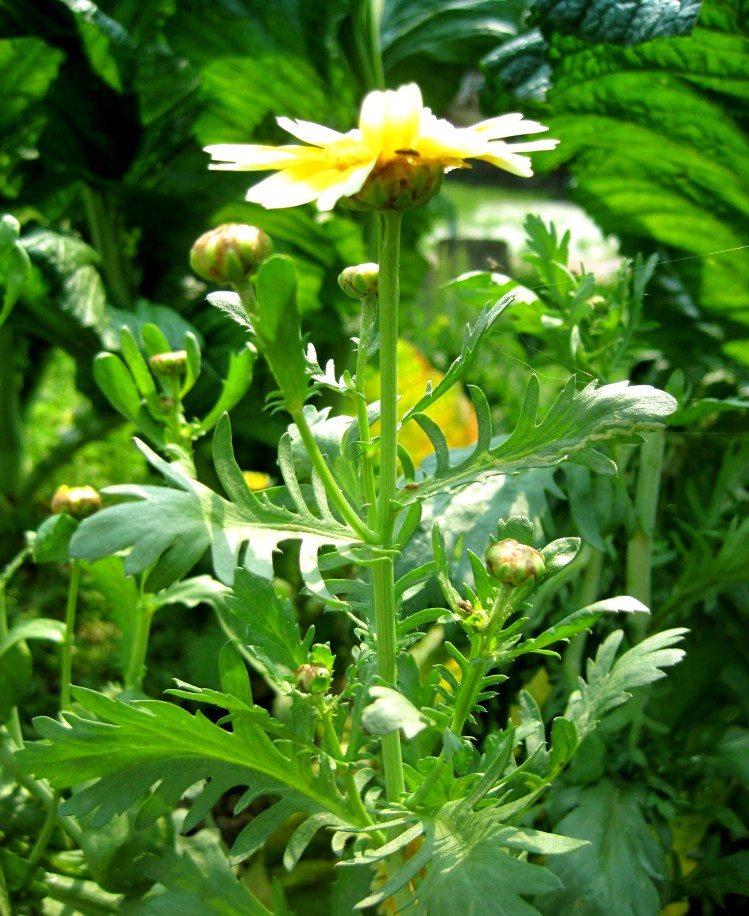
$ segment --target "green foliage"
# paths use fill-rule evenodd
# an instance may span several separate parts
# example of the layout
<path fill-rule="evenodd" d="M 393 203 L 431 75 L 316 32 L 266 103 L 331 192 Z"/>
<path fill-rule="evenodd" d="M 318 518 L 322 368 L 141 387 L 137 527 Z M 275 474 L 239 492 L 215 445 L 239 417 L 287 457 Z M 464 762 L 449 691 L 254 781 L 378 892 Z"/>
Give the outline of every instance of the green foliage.
<path fill-rule="evenodd" d="M 501 824 L 491 808 L 476 812 L 463 802 L 456 802 L 445 806 L 438 816 L 424 820 L 424 839 L 419 851 L 376 892 L 360 902 L 357 909 L 376 904 L 396 891 L 417 874 L 422 867 L 431 862 L 427 878 L 421 883 L 415 913 L 445 916 L 454 911 L 454 894 L 459 894 L 476 913 L 485 913 L 489 916 L 530 916 L 538 911 L 520 895 L 543 893 L 558 885 L 554 877 L 546 868 L 530 863 L 513 854 L 513 850 L 530 851 L 550 855 L 575 849 L 576 841 L 537 832 L 507 827 Z M 400 837 L 413 838 L 414 831 L 408 831 Z M 503 891 L 498 894 L 498 883 Z"/>
<path fill-rule="evenodd" d="M 550 87 L 538 113 L 561 143 L 544 163 L 551 167 L 566 163 L 577 183 L 576 197 L 606 231 L 625 237 L 635 247 L 661 245 L 693 257 L 677 264 L 678 275 L 706 312 L 719 320 L 747 323 L 746 301 L 749 282 L 745 258 L 733 255 L 745 243 L 747 135 L 744 120 L 736 115 L 747 96 L 745 59 L 747 44 L 746 24 L 739 4 L 728 0 L 706 0 L 691 34 L 686 34 L 701 4 L 670 5 L 667 12 L 660 3 L 622 4 L 601 3 L 613 15 L 597 16 L 596 5 L 539 3 L 538 14 L 549 43 L 545 48 L 525 43 L 500 52 L 487 66 L 486 106 L 498 112 L 509 105 L 503 80 L 510 69 L 524 74 L 523 55 L 544 53 Z M 611 42 L 618 42 L 635 47 L 615 47 Z"/>
<path fill-rule="evenodd" d="M 568 460 L 588 466 L 601 473 L 615 473 L 614 463 L 594 447 L 619 439 L 630 439 L 640 432 L 659 427 L 676 406 L 671 396 L 647 386 L 630 386 L 626 383 L 615 383 L 598 388 L 593 382 L 576 394 L 574 378 L 569 381 L 544 419 L 538 422 L 539 382 L 534 375 L 528 384 L 517 427 L 510 436 L 499 445 L 491 446 L 492 436 L 491 419 L 485 397 L 478 389 L 471 389 L 479 425 L 477 444 L 472 453 L 456 465 L 452 465 L 444 436 L 434 422 L 422 414 L 416 418 L 434 445 L 436 460 L 435 472 L 419 482 L 417 490 L 404 490 L 399 493 L 399 502 L 404 505 L 448 491 L 464 483 L 496 474 L 510 474 L 522 468 L 544 468 Z"/>
<path fill-rule="evenodd" d="M 167 702 L 145 700 L 128 703 L 114 700 L 81 688 L 74 692 L 86 715 L 66 714 L 65 725 L 50 719 L 37 720 L 36 727 L 46 740 L 28 746 L 19 757 L 24 770 L 49 780 L 58 790 L 90 780 L 95 780 L 65 802 L 60 812 L 81 815 L 93 813 L 93 826 L 101 825 L 140 801 L 156 780 L 160 785 L 142 809 L 137 823 L 147 826 L 167 807 L 172 808 L 188 788 L 200 780 L 209 779 L 206 796 L 195 811 L 204 812 L 223 792 L 239 783 L 274 795 L 290 789 L 299 797 L 297 803 L 311 811 L 324 809 L 348 823 L 355 820 L 324 777 L 315 773 L 310 759 L 303 757 L 290 758 L 269 740 L 261 725 L 245 720 L 242 728 L 229 733 L 198 714 L 194 716 L 183 709 Z"/>
<path fill-rule="evenodd" d="M 6 214 L 0 220 L 0 283 L 3 288 L 2 306 L 0 308 L 0 327 L 6 321 L 19 296 L 29 270 L 29 258 L 24 248 L 19 243 L 19 222 L 13 217 Z"/>
<path fill-rule="evenodd" d="M 125 572 L 132 575 L 150 569 L 148 580 L 150 590 L 162 589 L 187 573 L 210 547 L 215 571 L 220 581 L 232 582 L 240 548 L 247 542 L 243 562 L 252 571 L 267 575 L 271 569 L 271 554 L 280 541 L 294 539 L 303 540 L 302 570 L 314 578 L 317 551 L 323 544 L 356 542 L 353 534 L 329 515 L 322 520 L 313 515 L 303 502 L 298 502 L 294 511 L 274 504 L 265 496 L 258 497 L 251 492 L 236 464 L 231 446 L 228 417 L 217 426 L 215 441 L 218 473 L 233 502 L 229 502 L 196 480 L 189 477 L 176 465 L 169 465 L 144 445 L 140 446 L 145 456 L 172 486 L 166 487 L 120 485 L 106 490 L 111 493 L 135 498 L 98 512 L 79 527 L 71 546 L 72 554 L 93 561 L 128 547 L 133 547 L 126 561 Z"/>
<path fill-rule="evenodd" d="M 268 916 L 272 913 L 251 893 L 244 883 L 237 881 L 220 847 L 220 837 L 212 831 L 205 830 L 200 832 L 201 842 L 197 850 L 195 842 L 180 854 L 168 847 L 141 860 L 141 868 L 152 881 L 158 882 L 158 889 L 139 900 L 124 904 L 121 912 L 132 915 L 163 916 L 178 912 L 190 912 L 198 900 L 211 907 L 211 912 L 231 916 L 240 912 L 253 916 Z M 284 910 L 276 909 L 276 913 L 282 916 Z"/>
<path fill-rule="evenodd" d="M 603 912 L 622 910 L 642 916 L 659 912 L 667 873 L 665 855 L 643 815 L 641 792 L 605 781 L 594 787 L 570 791 L 564 801 L 569 811 L 554 827 L 562 833 L 587 842 L 569 855 L 549 860 L 549 868 L 560 880 L 561 887 L 540 899 L 537 904 L 541 913 L 582 914 L 589 916 Z"/>
<path fill-rule="evenodd" d="M 63 515 L 45 522 L 0 578 L 0 816 L 0 910 L 147 913 L 210 912 L 290 916 L 289 904 L 341 916 L 379 905 L 430 916 L 462 908 L 480 914 L 654 912 L 679 899 L 707 912 L 747 893 L 743 844 L 747 824 L 746 449 L 733 443 L 744 411 L 745 258 L 704 248 L 741 248 L 745 218 L 745 20 L 741 4 L 727 0 L 683 4 L 491 0 L 304 3 L 299 0 L 89 5 L 47 1 L 1 9 L 0 65 L 9 101 L 0 115 L 1 190 L 16 205 L 0 226 L 0 510 L 14 532 L 36 527 L 34 495 L 70 452 L 123 417 L 162 454 L 141 448 L 164 483 L 107 487 L 104 510 L 78 525 Z M 370 228 L 356 215 L 262 210 L 240 201 L 248 176 L 205 173 L 205 142 L 289 142 L 272 120 L 282 114 L 350 130 L 365 89 L 418 79 L 435 114 L 474 85 L 462 77 L 485 57 L 487 116 L 503 112 L 514 89 L 563 142 L 546 160 L 569 167 L 579 201 L 638 255 L 606 283 L 572 264 L 572 237 L 535 217 L 526 220 L 528 276 L 471 273 L 449 287 L 470 322 L 460 343 L 445 315 L 442 381 L 417 393 L 401 423 L 416 422 L 434 449 L 419 466 L 395 444 L 381 406 L 398 395 L 387 380 L 369 404 L 362 376 L 379 349 L 368 329 L 354 374 L 348 337 L 356 332 L 334 280 L 341 267 L 372 259 Z M 206 292 L 186 278 L 188 246 L 197 233 L 224 219 L 253 222 L 273 235 L 278 252 L 238 294 Z M 24 434 L 53 347 L 65 348 L 92 407 L 69 420 L 74 434 L 30 468 Z M 172 674 L 176 640 L 194 645 L 197 621 L 209 687 L 176 678 L 167 702 L 143 696 L 144 672 L 166 644 Z M 478 426 L 475 446 L 457 451 L 427 409 L 481 371 L 481 349 L 488 369 L 471 395 Z M 514 586 L 488 576 L 483 557 L 495 534 L 539 551 L 546 571 Z M 69 680 L 91 684 L 87 655 L 108 652 L 118 646 L 123 684 L 65 694 Z M 406 239 L 401 281 L 408 307 L 420 285 L 416 238 L 430 219 L 428 210 Z M 254 493 L 242 469 L 266 467 L 276 455 L 282 484 Z M 184 349 L 183 374 L 152 372 L 150 357 Z M 46 584 L 57 564 L 76 557 L 67 598 Z M 515 335 L 501 366 L 491 333 Z M 524 400 L 515 396 L 526 360 L 535 366 Z M 588 383 L 550 387 L 571 366 Z M 269 402 L 291 412 L 292 425 L 260 411 Z M 40 740 L 28 741 L 32 708 L 62 714 L 35 718 Z M 63 671 L 62 701 L 35 695 L 59 679 Z M 215 426 L 212 468 L 200 437 Z M 341 394 L 357 417 L 335 414 Z M 327 884 L 335 860 L 342 864 L 328 899 Z M 74 621 L 79 571 L 85 599 Z M 165 616 L 180 613 L 178 626 L 165 633 Z"/>
<path fill-rule="evenodd" d="M 673 647 L 687 631 L 681 627 L 652 635 L 630 649 L 615 661 L 615 655 L 623 637 L 622 631 L 615 631 L 603 642 L 594 660 L 588 660 L 587 681 L 580 680 L 579 689 L 570 696 L 565 715 L 575 723 L 578 734 L 581 740 L 594 729 L 599 719 L 628 700 L 633 688 L 654 682 L 665 676 L 661 668 L 676 664 L 684 657 L 684 651 Z"/>
<path fill-rule="evenodd" d="M 583 6 L 567 0 L 537 0 L 533 5 L 533 16 L 545 33 L 558 32 L 562 34 L 573 34 L 587 42 L 629 45 L 636 45 L 664 37 L 670 38 L 690 34 L 699 12 L 702 0 L 688 0 L 675 6 L 663 0 L 640 0 L 624 5 L 613 0 L 596 0 Z"/>

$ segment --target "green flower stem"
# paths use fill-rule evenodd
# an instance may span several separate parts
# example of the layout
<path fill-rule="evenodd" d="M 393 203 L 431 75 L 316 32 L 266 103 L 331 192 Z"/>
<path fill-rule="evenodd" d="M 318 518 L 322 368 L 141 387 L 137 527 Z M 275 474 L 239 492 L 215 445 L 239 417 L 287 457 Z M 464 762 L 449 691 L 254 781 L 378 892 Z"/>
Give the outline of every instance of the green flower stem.
<path fill-rule="evenodd" d="M 2 729 L 0 729 L 0 768 L 42 803 L 48 811 L 54 806 L 57 822 L 63 830 L 77 846 L 80 846 L 83 832 L 81 828 L 74 819 L 57 813 L 57 794 L 52 792 L 46 784 L 35 779 L 20 771 L 17 766 L 14 754 L 8 745 Z"/>
<path fill-rule="evenodd" d="M 373 576 L 378 674 L 382 683 L 395 689 L 397 680 L 397 653 L 396 610 L 394 590 L 394 569 L 393 560 L 388 557 L 373 565 Z M 381 746 L 387 798 L 391 801 L 398 801 L 405 790 L 400 735 L 397 730 L 382 737 Z"/>
<path fill-rule="evenodd" d="M 346 522 L 359 536 L 364 542 L 373 543 L 375 535 L 360 518 L 348 500 L 333 476 L 325 459 L 310 429 L 302 410 L 298 409 L 292 413 L 292 417 L 298 429 L 308 455 L 324 486 L 326 491 L 343 518 Z"/>
<path fill-rule="evenodd" d="M 153 615 L 153 611 L 149 605 L 144 589 L 146 574 L 144 574 L 141 581 L 140 599 L 136 610 L 135 629 L 133 634 L 127 666 L 124 676 L 124 685 L 127 690 L 141 690 L 146 668 L 146 659 Z"/>
<path fill-rule="evenodd" d="M 26 462 L 26 436 L 22 416 L 22 408 L 20 392 L 16 370 L 16 344 L 11 326 L 5 325 L 0 329 L 0 390 L 2 394 L 0 401 L 0 491 L 12 502 L 16 500 L 23 481 Z"/>
<path fill-rule="evenodd" d="M 27 859 L 28 869 L 23 883 L 26 887 L 33 877 L 37 865 L 41 860 L 51 839 L 58 821 L 58 809 L 60 797 L 60 793 L 56 790 L 48 807 L 45 820 Z"/>
<path fill-rule="evenodd" d="M 398 331 L 400 231 L 402 215 L 400 211 L 384 211 L 379 214 L 380 224 L 379 293 L 380 349 L 380 467 L 377 519 L 378 534 L 382 546 L 389 546 L 392 542 L 395 519 L 392 503 L 396 492 L 397 475 L 398 393 L 398 368 L 397 361 Z"/>
<path fill-rule="evenodd" d="M 487 636 L 481 636 L 473 660 L 471 672 L 465 681 L 461 681 L 450 727 L 450 731 L 460 738 L 466 720 L 476 701 L 485 674 L 491 658 L 485 654 L 487 649 Z M 438 759 L 422 783 L 408 801 L 409 808 L 418 806 L 428 795 L 431 790 L 439 781 L 448 765 L 448 757 L 444 745 Z"/>
<path fill-rule="evenodd" d="M 91 916 L 106 916 L 106 914 L 118 914 L 122 912 L 122 896 L 112 894 L 92 885 L 90 881 L 58 874 L 46 873 L 43 879 L 46 889 L 46 896 L 67 906 L 61 912 L 87 913 Z"/>
<path fill-rule="evenodd" d="M 635 495 L 636 529 L 628 543 L 626 580 L 628 593 L 650 607 L 651 601 L 651 579 L 653 539 L 663 463 L 665 443 L 665 430 L 659 430 L 646 436 L 640 451 L 640 464 Z M 647 625 L 646 615 L 636 615 L 633 621 L 634 633 L 638 640 L 644 638 Z"/>
<path fill-rule="evenodd" d="M 70 710 L 71 698 L 72 664 L 76 609 L 81 569 L 81 560 L 73 559 L 71 563 L 71 569 L 65 617 L 65 629 L 62 647 L 60 697 L 60 710 Z"/>
<path fill-rule="evenodd" d="M 31 553 L 31 547 L 27 546 L 17 553 L 0 574 L 0 642 L 9 634 L 9 627 L 7 610 L 6 593 L 7 584 L 17 570 Z M 21 747 L 23 743 L 23 737 L 18 709 L 15 705 L 10 711 L 6 725 L 10 735 L 17 747 Z"/>
<path fill-rule="evenodd" d="M 515 589 L 509 586 L 501 585 L 490 614 L 491 626 L 472 646 L 471 659 L 472 667 L 468 677 L 461 681 L 449 730 L 457 737 L 461 736 L 466 721 L 477 700 L 485 675 L 493 657 L 492 652 L 496 642 L 492 631 L 496 632 L 512 610 Z M 412 807 L 421 803 L 438 782 L 449 762 L 446 750 L 443 746 L 440 756 L 423 782 L 409 800 L 408 804 Z"/>
<path fill-rule="evenodd" d="M 583 549 L 586 561 L 580 587 L 574 596 L 573 607 L 584 607 L 595 602 L 598 598 L 600 593 L 600 584 L 604 555 L 602 551 L 590 547 L 586 545 Z M 578 677 L 583 674 L 583 661 L 587 639 L 587 635 L 584 631 L 573 636 L 564 652 L 562 666 L 566 681 L 571 690 L 577 689 Z"/>
<path fill-rule="evenodd" d="M 320 697 L 317 706 L 322 723 L 325 740 L 333 757 L 339 762 L 344 761 L 345 757 L 340 741 L 332 720 L 331 710 L 324 697 Z M 350 764 L 345 764 L 344 780 L 347 796 L 352 807 L 362 825 L 372 826 L 374 823 L 362 800 L 355 782 L 353 770 Z M 382 831 L 376 831 L 373 835 L 380 843 L 384 843 L 387 839 Z"/>
<path fill-rule="evenodd" d="M 392 545 L 396 516 L 393 505 L 397 482 L 398 384 L 397 358 L 398 330 L 400 230 L 402 215 L 399 211 L 383 211 L 378 214 L 380 226 L 379 279 L 380 387 L 380 458 L 379 491 L 377 497 L 376 525 L 380 547 Z M 397 684 L 397 612 L 394 588 L 394 567 L 392 558 L 388 557 L 373 565 L 373 576 L 378 674 L 383 684 L 395 688 Z M 400 737 L 400 731 L 396 731 L 382 737 L 382 759 L 385 777 L 387 799 L 397 801 L 405 790 Z"/>
<path fill-rule="evenodd" d="M 376 537 L 363 521 L 350 503 L 335 479 L 310 429 L 303 412 L 303 404 L 293 405 L 287 402 L 287 408 L 299 432 L 309 457 L 322 482 L 326 492 L 347 524 L 367 543 L 376 543 Z M 256 308 L 256 295 L 251 282 L 248 278 L 245 282 L 235 284 L 235 289 L 241 300 L 247 315 L 251 317 Z M 283 392 L 282 380 L 276 367 L 271 363 L 270 368 Z"/>
<path fill-rule="evenodd" d="M 360 441 L 364 444 L 361 450 L 361 474 L 368 511 L 368 523 L 373 526 L 376 509 L 377 494 L 372 455 L 370 448 L 371 438 L 365 389 L 365 380 L 369 349 L 374 333 L 377 319 L 378 297 L 369 295 L 361 299 L 362 314 L 360 336 L 357 351 L 355 374 L 356 394 L 355 399 Z"/>
<path fill-rule="evenodd" d="M 114 202 L 106 199 L 102 193 L 83 184 L 83 198 L 92 241 L 102 260 L 102 269 L 109 293 L 110 301 L 119 308 L 130 309 L 133 304 L 133 295 L 130 269 L 124 251 L 124 247 L 117 224 L 118 216 Z"/>

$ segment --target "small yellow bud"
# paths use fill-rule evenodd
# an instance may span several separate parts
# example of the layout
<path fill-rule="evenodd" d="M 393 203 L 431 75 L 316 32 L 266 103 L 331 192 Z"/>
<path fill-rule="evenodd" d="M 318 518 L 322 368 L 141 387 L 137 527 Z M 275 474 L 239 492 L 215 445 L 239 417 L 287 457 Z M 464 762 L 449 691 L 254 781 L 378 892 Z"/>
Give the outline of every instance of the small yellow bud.
<path fill-rule="evenodd" d="M 159 376 L 176 376 L 184 374 L 186 371 L 188 362 L 187 358 L 187 354 L 185 350 L 175 351 L 157 354 L 151 357 L 149 361 L 149 365 L 154 375 Z"/>
<path fill-rule="evenodd" d="M 378 291 L 379 267 L 376 263 L 366 263 L 346 268 L 339 276 L 338 281 L 339 285 L 343 292 L 351 298 L 359 300 L 368 296 L 376 295 Z"/>
<path fill-rule="evenodd" d="M 513 539 L 505 539 L 492 544 L 487 551 L 486 560 L 488 571 L 494 578 L 507 585 L 516 586 L 527 584 L 541 576 L 545 573 L 545 563 L 542 555 L 533 548 Z"/>
<path fill-rule="evenodd" d="M 321 694 L 327 691 L 332 681 L 332 675 L 330 670 L 323 665 L 306 663 L 302 665 L 296 670 L 294 678 L 296 687 L 303 693 L 312 694 Z"/>
<path fill-rule="evenodd" d="M 192 268 L 202 279 L 216 283 L 238 284 L 244 281 L 265 260 L 271 255 L 273 246 L 270 237 L 259 228 L 241 224 L 225 224 L 200 236 L 192 247 L 190 254 L 190 263 Z"/>
<path fill-rule="evenodd" d="M 250 490 L 254 492 L 259 492 L 271 486 L 272 480 L 271 476 L 266 473 L 257 471 L 244 471 L 243 476 Z"/>
<path fill-rule="evenodd" d="M 78 520 L 93 514 L 101 508 L 101 497 L 95 489 L 89 486 L 73 487 L 62 485 L 54 493 L 51 504 L 51 510 L 54 514 L 67 513 Z"/>

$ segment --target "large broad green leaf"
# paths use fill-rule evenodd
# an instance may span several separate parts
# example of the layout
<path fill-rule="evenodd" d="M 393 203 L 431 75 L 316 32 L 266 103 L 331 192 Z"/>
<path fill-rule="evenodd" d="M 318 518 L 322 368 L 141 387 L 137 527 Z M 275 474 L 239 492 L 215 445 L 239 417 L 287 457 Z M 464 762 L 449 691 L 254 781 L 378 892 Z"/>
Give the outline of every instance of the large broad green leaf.
<path fill-rule="evenodd" d="M 34 725 L 45 740 L 27 745 L 17 758 L 24 771 L 49 780 L 56 790 L 90 783 L 64 803 L 65 812 L 79 816 L 95 811 L 94 824 L 102 824 L 137 803 L 157 783 L 156 795 L 163 804 L 173 808 L 188 789 L 202 779 L 210 780 L 206 788 L 212 799 L 234 786 L 243 785 L 276 795 L 292 791 L 302 796 L 302 804 L 332 813 L 349 824 L 352 820 L 342 797 L 335 792 L 329 780 L 315 773 L 311 760 L 302 759 L 296 746 L 290 759 L 269 738 L 261 726 L 243 720 L 243 728 L 229 732 L 199 714 L 193 715 L 181 707 L 162 701 L 121 702 L 82 688 L 74 689 L 75 700 L 86 710 L 86 717 L 66 713 L 64 723 L 48 718 L 37 718 Z M 148 803 L 138 822 L 146 823 L 163 813 L 162 806 Z"/>
<path fill-rule="evenodd" d="M 649 386 L 630 386 L 626 381 L 599 387 L 593 382 L 576 394 L 574 376 L 568 383 L 544 419 L 538 422 L 539 384 L 537 377 L 533 376 L 528 386 L 517 427 L 501 444 L 493 446 L 490 414 L 486 399 L 478 389 L 471 388 L 479 426 L 478 441 L 470 455 L 454 466 L 444 435 L 437 425 L 423 414 L 415 417 L 432 441 L 435 453 L 435 472 L 398 494 L 398 503 L 406 505 L 497 474 L 509 474 L 527 468 L 551 467 L 565 461 L 580 463 L 604 473 L 613 473 L 616 469 L 612 461 L 596 448 L 616 441 L 636 439 L 638 433 L 663 426 L 666 417 L 676 409 L 676 401 L 670 395 Z"/>
<path fill-rule="evenodd" d="M 43 105 L 44 98 L 57 73 L 64 56 L 59 50 L 51 50 L 41 38 L 29 37 L 0 40 L 0 73 L 4 94 L 2 109 L 0 113 L 0 149 L 3 155 L 3 167 L 0 179 L 0 190 L 5 197 L 15 197 L 21 186 L 24 167 L 28 167 L 28 157 L 34 155 L 35 144 L 46 123 L 50 113 Z"/>
<path fill-rule="evenodd" d="M 592 45 L 568 34 L 551 33 L 545 55 L 550 85 L 545 104 L 534 110 L 561 142 L 539 165 L 546 169 L 565 163 L 575 179 L 575 196 L 606 231 L 625 237 L 632 248 L 651 248 L 654 242 L 694 257 L 674 265 L 700 307 L 719 317 L 749 323 L 749 260 L 739 248 L 746 245 L 746 226 L 749 215 L 749 139 L 746 120 L 739 115 L 749 95 L 749 73 L 746 64 L 749 48 L 746 21 L 738 5 L 727 0 L 705 0 L 697 25 L 690 36 L 655 39 L 634 47 L 617 47 L 607 44 Z M 519 45 L 513 53 L 501 52 L 488 66 L 486 103 L 490 111 L 508 105 L 502 82 L 510 66 L 521 70 L 526 49 Z M 641 4 L 611 4 L 626 13 Z M 680 4 L 682 13 L 694 12 L 694 4 Z M 592 5 L 568 4 L 580 11 Z M 598 33 L 596 40 L 611 41 Z"/>
<path fill-rule="evenodd" d="M 105 289 L 98 267 L 100 260 L 96 250 L 71 234 L 44 229 L 37 229 L 22 238 L 22 243 L 31 261 L 31 271 L 24 286 L 22 302 L 13 314 L 13 322 L 24 330 L 57 346 L 61 346 L 77 360 L 81 374 L 89 373 L 92 359 L 109 327 Z"/>
<path fill-rule="evenodd" d="M 532 0 L 533 19 L 539 23 L 545 32 L 557 31 L 563 34 L 570 34 L 591 42 L 604 42 L 612 44 L 635 45 L 661 37 L 668 37 L 688 34 L 694 25 L 702 0 L 681 0 L 675 3 L 671 0 L 591 0 L 582 4 L 577 0 Z"/>
<path fill-rule="evenodd" d="M 148 581 L 149 590 L 158 590 L 186 574 L 210 547 L 216 576 L 226 584 L 232 583 L 242 545 L 246 544 L 241 562 L 260 576 L 272 577 L 272 554 L 283 540 L 298 540 L 302 542 L 300 566 L 305 577 L 319 592 L 322 587 L 317 565 L 317 551 L 324 545 L 347 545 L 357 541 L 356 535 L 329 514 L 321 518 L 313 515 L 300 498 L 294 511 L 273 504 L 265 494 L 257 495 L 251 492 L 234 460 L 228 416 L 217 425 L 214 443 L 217 470 L 223 486 L 233 501 L 228 501 L 199 482 L 189 477 L 175 464 L 170 465 L 141 443 L 139 447 L 148 460 L 170 483 L 171 487 L 123 485 L 108 488 L 103 492 L 133 498 L 129 501 L 106 508 L 82 523 L 71 543 L 71 554 L 93 561 L 132 547 L 125 563 L 125 574 L 132 575 L 152 567 Z"/>
<path fill-rule="evenodd" d="M 475 66 L 475 62 L 500 40 L 515 33 L 527 5 L 523 0 L 387 0 L 383 5 L 381 40 L 384 65 L 389 85 L 410 81 L 418 82 L 427 96 L 427 104 L 443 106 L 452 102 L 462 72 Z"/>
<path fill-rule="evenodd" d="M 598 916 L 605 913 L 626 913 L 632 916 L 650 916 L 659 912 L 662 904 L 657 884 L 665 882 L 667 871 L 664 853 L 643 815 L 641 791 L 623 788 L 610 782 L 603 782 L 597 785 L 576 790 L 572 794 L 575 806 L 554 828 L 561 833 L 589 841 L 589 845 L 583 846 L 567 855 L 549 860 L 546 866 L 560 879 L 563 886 L 537 902 L 540 911 L 551 916 Z"/>

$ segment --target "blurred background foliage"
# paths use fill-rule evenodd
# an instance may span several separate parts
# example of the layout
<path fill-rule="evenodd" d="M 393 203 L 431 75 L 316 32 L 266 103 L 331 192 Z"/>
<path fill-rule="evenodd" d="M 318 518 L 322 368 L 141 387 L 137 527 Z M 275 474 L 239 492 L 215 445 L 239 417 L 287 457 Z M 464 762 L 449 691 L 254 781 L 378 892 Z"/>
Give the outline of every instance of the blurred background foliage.
<path fill-rule="evenodd" d="M 517 108 L 549 125 L 560 145 L 534 162 L 540 177 L 530 184 L 481 169 L 449 176 L 443 195 L 407 219 L 403 263 L 403 375 L 415 398 L 457 356 L 463 331 L 487 300 L 515 288 L 518 300 L 471 372 L 494 406 L 496 429 L 511 431 L 530 366 L 541 375 L 547 405 L 570 374 L 612 382 L 626 377 L 666 387 L 679 399 L 658 471 L 662 491 L 652 541 L 651 627 L 690 626 L 687 661 L 597 737 L 538 816 L 539 823 L 596 840 L 591 848 L 564 859 L 565 896 L 544 902 L 543 912 L 615 913 L 624 893 L 638 914 L 654 888 L 666 914 L 733 912 L 748 891 L 749 671 L 749 439 L 746 432 L 749 304 L 749 4 L 740 0 L 617 3 L 612 0 L 382 0 L 275 0 L 102 0 L 5 0 L 0 6 L 0 206 L 7 216 L 0 236 L 0 562 L 17 552 L 24 529 L 37 526 L 57 483 L 105 484 L 146 479 L 147 471 L 128 441 L 132 431 L 97 388 L 91 367 L 98 351 L 118 351 L 123 323 L 138 337 L 144 325 L 155 322 L 175 348 L 192 332 L 203 350 L 203 374 L 185 404 L 196 416 L 212 405 L 243 333 L 205 303 L 207 288 L 189 273 L 186 253 L 199 233 L 228 220 L 260 225 L 298 264 L 304 326 L 322 358 L 346 365 L 357 318 L 335 282 L 341 268 L 374 257 L 374 228 L 365 214 L 265 211 L 242 201 L 248 177 L 208 170 L 203 145 L 218 142 L 286 142 L 275 116 L 310 119 L 347 131 L 367 90 L 416 80 L 436 113 L 464 124 Z M 520 505 L 548 537 L 580 533 L 588 544 L 578 574 L 539 613 L 639 587 L 623 574 L 638 519 L 639 456 L 626 448 L 616 455 L 622 474 L 614 481 L 574 468 L 512 482 L 443 507 L 455 532 L 481 532 L 479 521 Z M 163 612 L 187 624 L 178 647 L 156 627 L 148 688 L 159 694 L 177 668 L 186 679 L 210 684 L 221 632 L 196 609 Z M 269 382 L 259 366 L 253 389 L 231 414 L 242 466 L 272 474 L 283 417 L 262 412 Z M 110 676 L 108 603 L 92 575 L 83 599 L 81 676 L 94 684 Z M 523 673 L 549 720 L 574 684 L 584 648 L 577 642 L 561 662 Z M 18 614 L 62 607 L 60 586 L 38 570 L 23 570 L 8 596 Z M 467 443 L 475 426 L 465 396 L 458 393 L 440 422 L 453 428 L 455 448 Z M 41 711 L 52 661 L 41 655 L 30 691 Z M 319 621 L 322 638 L 344 639 L 337 621 Z M 292 557 L 283 557 L 278 572 L 296 586 Z M 299 612 L 313 619 L 320 609 L 299 597 Z M 612 875 L 637 875 L 622 887 Z"/>

